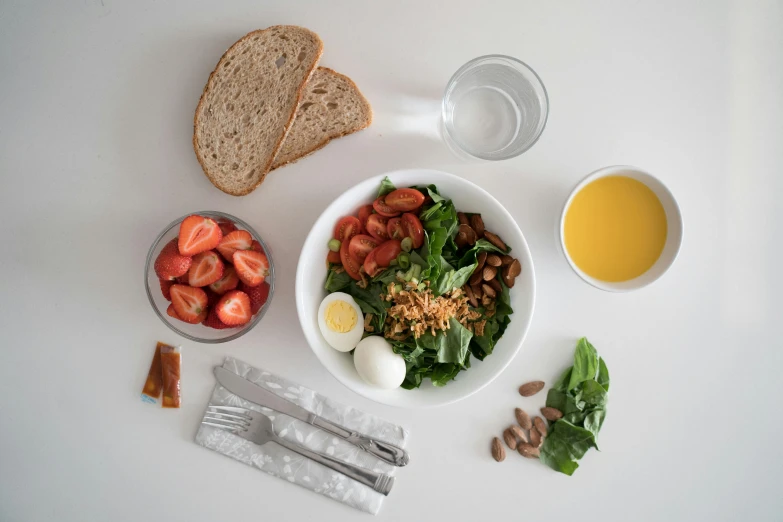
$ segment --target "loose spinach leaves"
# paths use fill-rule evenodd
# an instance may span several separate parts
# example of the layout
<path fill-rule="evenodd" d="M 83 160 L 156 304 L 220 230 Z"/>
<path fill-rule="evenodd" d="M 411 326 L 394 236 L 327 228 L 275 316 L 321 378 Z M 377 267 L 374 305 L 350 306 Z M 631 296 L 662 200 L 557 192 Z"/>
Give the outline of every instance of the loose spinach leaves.
<path fill-rule="evenodd" d="M 384 196 L 392 191 L 397 190 L 395 186 L 388 177 L 384 177 L 379 188 L 378 197 Z"/>
<path fill-rule="evenodd" d="M 547 396 L 546 405 L 557 409 L 563 413 L 563 417 L 553 423 L 540 451 L 540 460 L 551 468 L 571 476 L 579 466 L 577 462 L 590 448 L 598 449 L 595 438 L 601 429 L 606 413 L 607 395 L 610 383 L 608 368 L 595 349 L 585 337 L 578 341 L 574 356 L 574 364 L 564 372 L 549 391 Z"/>

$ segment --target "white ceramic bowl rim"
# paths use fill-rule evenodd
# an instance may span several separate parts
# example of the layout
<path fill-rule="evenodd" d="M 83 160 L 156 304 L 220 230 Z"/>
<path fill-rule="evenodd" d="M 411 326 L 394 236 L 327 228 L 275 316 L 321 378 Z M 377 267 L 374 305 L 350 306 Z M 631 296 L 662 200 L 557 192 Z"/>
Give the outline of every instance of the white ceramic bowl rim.
<path fill-rule="evenodd" d="M 431 407 L 452 403 L 478 392 L 503 372 L 519 351 L 531 324 L 535 300 L 535 275 L 532 257 L 524 235 L 508 211 L 487 192 L 465 179 L 440 171 L 425 169 L 410 169 L 382 174 L 365 180 L 346 191 L 328 206 L 315 222 L 303 245 L 297 269 L 296 282 L 296 298 L 297 310 L 305 338 L 319 360 L 336 379 L 353 391 L 376 402 L 401 407 Z M 335 223 L 324 223 L 353 211 L 366 202 L 386 175 L 399 187 L 406 186 L 436 184 L 445 197 L 452 197 L 451 192 L 469 192 L 476 199 L 467 202 L 458 194 L 454 199 L 459 210 L 494 214 L 495 226 L 487 226 L 503 236 L 513 249 L 511 253 L 523 263 L 523 272 L 510 296 L 514 311 L 508 328 L 491 355 L 481 361 L 471 357 L 472 367 L 458 375 L 456 380 L 441 388 L 433 387 L 427 380 L 418 390 L 378 390 L 362 382 L 352 364 L 338 357 L 350 357 L 350 354 L 339 354 L 325 344 L 318 330 L 316 316 L 318 305 L 326 294 L 322 284 L 326 274 L 323 257 L 326 253 L 327 232 Z M 473 203 L 481 208 L 467 208 Z M 313 285 L 305 286 L 309 280 Z M 318 288 L 312 287 L 317 282 Z"/>
<path fill-rule="evenodd" d="M 674 196 L 667 186 L 658 178 L 640 168 L 627 165 L 614 165 L 601 168 L 589 174 L 579 181 L 571 192 L 563 205 L 558 228 L 559 247 L 570 267 L 579 277 L 592 286 L 601 290 L 612 292 L 628 292 L 646 287 L 661 278 L 671 267 L 678 256 L 684 234 L 684 225 L 680 209 Z M 564 230 L 566 214 L 576 194 L 588 184 L 597 179 L 614 175 L 631 177 L 643 183 L 654 192 L 665 209 L 668 227 L 667 237 L 664 249 L 655 264 L 646 272 L 638 277 L 628 281 L 618 282 L 607 282 L 596 279 L 583 272 L 572 260 L 565 245 Z"/>

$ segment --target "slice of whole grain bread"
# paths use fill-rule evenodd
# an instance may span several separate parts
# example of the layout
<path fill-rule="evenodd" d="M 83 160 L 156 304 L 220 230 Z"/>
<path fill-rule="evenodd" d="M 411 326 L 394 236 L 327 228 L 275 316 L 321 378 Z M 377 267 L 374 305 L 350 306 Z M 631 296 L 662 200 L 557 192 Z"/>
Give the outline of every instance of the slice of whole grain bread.
<path fill-rule="evenodd" d="M 362 130 L 372 123 L 372 108 L 351 79 L 326 67 L 318 67 L 308 81 L 293 124 L 273 164 L 272 170 L 293 162 L 322 148 L 332 140 Z"/>
<path fill-rule="evenodd" d="M 238 196 L 250 193 L 261 183 L 268 172 L 294 120 L 302 92 L 323 51 L 323 43 L 315 33 L 297 26 L 274 26 L 267 29 L 251 32 L 234 44 L 221 58 L 206 85 L 195 113 L 193 144 L 197 158 L 205 174 L 216 187 L 229 194 Z"/>

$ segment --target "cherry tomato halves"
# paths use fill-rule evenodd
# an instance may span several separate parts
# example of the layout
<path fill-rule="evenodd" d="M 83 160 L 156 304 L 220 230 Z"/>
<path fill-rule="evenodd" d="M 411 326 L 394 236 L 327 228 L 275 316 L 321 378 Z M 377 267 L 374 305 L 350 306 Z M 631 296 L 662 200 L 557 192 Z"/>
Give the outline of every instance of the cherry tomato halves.
<path fill-rule="evenodd" d="M 423 204 L 425 197 L 421 192 L 415 189 L 407 188 L 403 188 L 395 190 L 384 197 L 384 201 L 386 206 L 394 210 L 401 212 L 410 212 L 418 208 Z"/>

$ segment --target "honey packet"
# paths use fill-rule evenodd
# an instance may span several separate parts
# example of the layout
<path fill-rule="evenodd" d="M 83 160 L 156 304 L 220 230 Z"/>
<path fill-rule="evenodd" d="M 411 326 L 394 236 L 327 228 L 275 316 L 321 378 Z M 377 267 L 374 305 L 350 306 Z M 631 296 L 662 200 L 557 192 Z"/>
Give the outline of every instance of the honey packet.
<path fill-rule="evenodd" d="M 162 403 L 162 407 L 171 408 L 179 408 L 181 404 L 181 347 L 175 347 L 158 341 L 153 357 L 146 381 L 141 394 L 141 400 L 146 403 L 155 404 Z"/>

